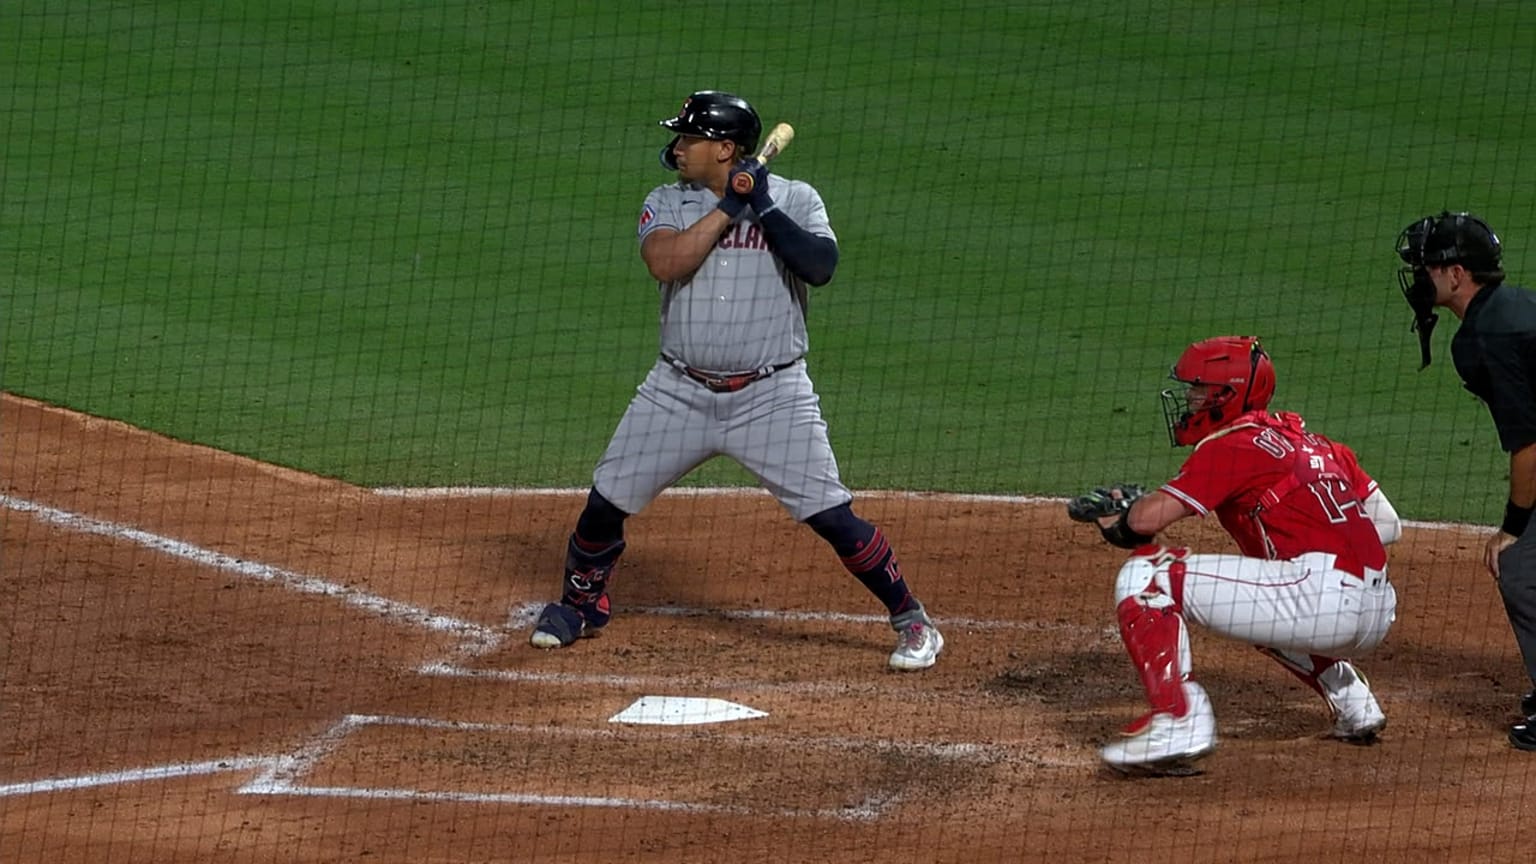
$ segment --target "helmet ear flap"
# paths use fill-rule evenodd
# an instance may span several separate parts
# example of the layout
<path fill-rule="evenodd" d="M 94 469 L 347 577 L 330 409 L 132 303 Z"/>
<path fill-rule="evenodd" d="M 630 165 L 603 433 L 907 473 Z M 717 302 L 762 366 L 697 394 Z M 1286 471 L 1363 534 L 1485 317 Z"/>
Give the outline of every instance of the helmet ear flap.
<path fill-rule="evenodd" d="M 661 150 L 659 154 L 659 158 L 662 165 L 669 170 L 676 171 L 679 167 L 674 153 L 674 149 L 681 136 L 675 136 Z"/>

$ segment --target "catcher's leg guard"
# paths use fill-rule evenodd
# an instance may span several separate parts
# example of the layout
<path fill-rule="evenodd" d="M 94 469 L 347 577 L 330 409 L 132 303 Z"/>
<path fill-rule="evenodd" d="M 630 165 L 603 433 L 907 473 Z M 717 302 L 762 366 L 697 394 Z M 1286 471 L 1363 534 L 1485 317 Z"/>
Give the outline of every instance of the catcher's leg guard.
<path fill-rule="evenodd" d="M 1124 737 L 1101 748 L 1100 757 L 1113 769 L 1187 774 L 1189 763 L 1210 753 L 1217 744 L 1216 724 L 1210 700 L 1201 686 L 1188 679 L 1191 664 L 1187 632 L 1181 611 L 1186 550 L 1142 546 L 1122 568 L 1116 582 L 1117 614 L 1122 639 L 1142 682 L 1151 710 L 1123 729 Z"/>
<path fill-rule="evenodd" d="M 1349 743 L 1371 744 L 1386 724 L 1386 718 L 1372 692 L 1368 680 L 1347 660 L 1318 655 L 1283 651 L 1265 646 L 1255 646 L 1259 651 L 1274 660 L 1322 697 L 1327 705 L 1333 721 L 1330 736 Z"/>
<path fill-rule="evenodd" d="M 1122 567 L 1116 582 L 1117 616 L 1122 639 L 1141 680 L 1151 708 L 1151 714 L 1139 720 L 1126 730 L 1131 735 L 1153 715 L 1164 712 L 1180 718 L 1188 711 L 1188 705 L 1183 685 L 1188 678 L 1191 664 L 1188 639 L 1181 610 L 1185 550 L 1169 550 L 1162 547 L 1142 547 Z"/>

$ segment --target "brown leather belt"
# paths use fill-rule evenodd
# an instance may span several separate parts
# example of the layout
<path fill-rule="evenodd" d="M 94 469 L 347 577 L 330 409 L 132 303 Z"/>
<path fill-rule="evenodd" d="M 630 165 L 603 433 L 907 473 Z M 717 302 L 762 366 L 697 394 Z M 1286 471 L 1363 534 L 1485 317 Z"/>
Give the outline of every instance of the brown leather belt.
<path fill-rule="evenodd" d="M 753 371 L 736 373 L 712 373 L 692 367 L 663 353 L 659 357 L 687 377 L 697 382 L 713 392 L 719 393 L 736 392 L 750 384 L 768 377 L 801 361 L 802 357 L 785 363 L 763 367 Z"/>

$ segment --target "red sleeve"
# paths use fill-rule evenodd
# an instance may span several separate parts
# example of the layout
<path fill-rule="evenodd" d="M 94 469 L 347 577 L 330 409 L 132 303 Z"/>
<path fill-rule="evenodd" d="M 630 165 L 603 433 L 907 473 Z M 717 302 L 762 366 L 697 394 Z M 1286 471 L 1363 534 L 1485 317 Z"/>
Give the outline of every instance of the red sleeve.
<path fill-rule="evenodd" d="M 1333 442 L 1334 454 L 1341 467 L 1345 470 L 1349 483 L 1355 490 L 1359 500 L 1363 501 L 1371 495 L 1378 487 L 1377 482 L 1361 468 L 1355 453 L 1346 445 Z"/>
<path fill-rule="evenodd" d="M 1231 435 L 1206 442 L 1195 450 L 1185 462 L 1177 475 L 1162 486 L 1160 490 L 1176 498 L 1202 516 L 1215 509 L 1237 492 L 1246 474 L 1239 465 L 1243 452 L 1241 448 L 1232 446 L 1238 441 Z"/>

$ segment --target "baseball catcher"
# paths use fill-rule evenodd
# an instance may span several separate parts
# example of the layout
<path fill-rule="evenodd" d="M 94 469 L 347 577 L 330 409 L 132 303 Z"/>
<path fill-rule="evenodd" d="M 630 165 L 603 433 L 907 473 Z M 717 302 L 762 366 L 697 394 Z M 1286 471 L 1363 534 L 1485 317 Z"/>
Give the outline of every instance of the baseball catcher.
<path fill-rule="evenodd" d="M 1365 678 L 1347 658 L 1379 646 L 1395 617 L 1396 594 L 1388 579 L 1385 545 L 1397 540 L 1401 530 L 1398 514 L 1349 448 L 1308 430 L 1299 414 L 1267 411 L 1276 384 L 1273 364 L 1255 337 L 1217 337 L 1189 345 L 1171 370 L 1178 388 L 1161 391 L 1172 444 L 1195 447 L 1176 476 L 1152 492 L 1129 484 L 1098 488 L 1067 503 L 1069 518 L 1097 526 L 1108 543 L 1132 551 L 1115 580 L 1116 613 L 1122 640 L 1143 685 L 1151 709 L 1124 729 L 1122 738 L 1102 748 L 1101 758 L 1114 770 L 1183 773 L 1218 743 L 1214 712 L 1205 690 L 1192 679 L 1186 619 L 1258 648 L 1320 694 L 1331 713 L 1333 738 L 1362 744 L 1373 741 L 1387 721 Z M 1197 554 L 1157 543 L 1157 535 L 1179 519 L 1214 513 L 1243 554 Z"/>

